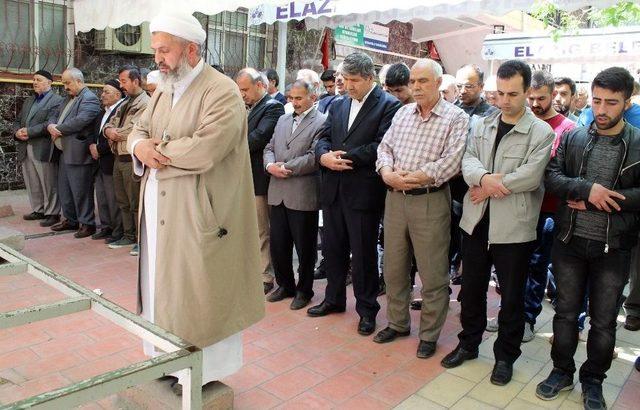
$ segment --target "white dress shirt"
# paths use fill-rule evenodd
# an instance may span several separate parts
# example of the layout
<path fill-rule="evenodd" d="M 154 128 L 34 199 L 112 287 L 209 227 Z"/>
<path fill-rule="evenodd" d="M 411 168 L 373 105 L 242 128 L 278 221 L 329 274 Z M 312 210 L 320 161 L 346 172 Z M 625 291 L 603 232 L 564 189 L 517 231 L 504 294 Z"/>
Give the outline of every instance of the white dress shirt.
<path fill-rule="evenodd" d="M 348 124 L 348 130 L 350 129 L 353 123 L 359 112 L 376 85 L 374 83 L 372 87 L 368 92 L 361 101 L 351 98 L 351 103 Z"/>

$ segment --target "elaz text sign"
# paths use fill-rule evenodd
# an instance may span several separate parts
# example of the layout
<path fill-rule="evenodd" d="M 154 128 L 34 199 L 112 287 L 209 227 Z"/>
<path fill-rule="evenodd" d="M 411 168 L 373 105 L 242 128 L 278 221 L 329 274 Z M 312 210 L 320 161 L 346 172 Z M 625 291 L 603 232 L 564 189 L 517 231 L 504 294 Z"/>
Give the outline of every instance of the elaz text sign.
<path fill-rule="evenodd" d="M 300 19 L 313 16 L 323 15 L 327 15 L 333 12 L 331 5 L 332 1 L 330 0 L 320 0 L 305 3 L 301 2 L 291 2 L 283 6 L 276 7 L 276 19 L 279 20 Z"/>

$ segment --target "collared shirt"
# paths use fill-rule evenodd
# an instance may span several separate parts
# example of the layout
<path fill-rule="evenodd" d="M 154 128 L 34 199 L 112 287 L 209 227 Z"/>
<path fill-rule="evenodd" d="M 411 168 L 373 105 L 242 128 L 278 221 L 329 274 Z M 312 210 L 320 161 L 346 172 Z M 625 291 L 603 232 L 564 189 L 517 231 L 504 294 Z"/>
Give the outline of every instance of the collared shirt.
<path fill-rule="evenodd" d="M 119 104 L 125 99 L 123 98 L 122 98 L 112 105 L 108 107 L 105 107 L 105 112 L 101 120 L 100 131 L 103 129 L 109 117 L 109 116 L 114 109 L 119 106 Z"/>
<path fill-rule="evenodd" d="M 293 122 L 292 133 L 294 132 L 309 112 L 315 108 L 315 104 L 308 109 L 302 113 L 300 114 L 293 113 Z"/>
<path fill-rule="evenodd" d="M 362 107 L 371 93 L 374 89 L 376 85 L 374 84 L 367 94 L 363 97 L 362 102 L 352 98 L 351 103 L 347 130 L 349 130 Z"/>
<path fill-rule="evenodd" d="M 377 172 L 384 166 L 390 166 L 394 171 L 401 170 L 412 172 L 419 170 L 423 171 L 429 178 L 435 181 L 430 185 L 438 187 L 459 173 L 468 131 L 469 116 L 462 110 L 441 98 L 423 120 L 417 103 L 408 104 L 400 108 L 393 118 L 392 123 L 378 147 L 376 167 Z"/>
<path fill-rule="evenodd" d="M 471 117 L 475 115 L 482 117 L 488 116 L 489 115 L 497 110 L 497 108 L 491 105 L 481 96 L 474 105 L 466 105 L 460 100 L 456 100 L 455 104 Z"/>
<path fill-rule="evenodd" d="M 35 102 L 39 102 L 52 90 L 47 90 L 47 91 L 41 94 L 36 94 L 35 98 Z"/>
<path fill-rule="evenodd" d="M 252 109 L 259 105 L 262 100 L 265 99 L 268 94 L 269 93 L 265 93 L 261 98 L 252 105 L 251 106 L 247 106 L 247 112 L 250 113 Z"/>

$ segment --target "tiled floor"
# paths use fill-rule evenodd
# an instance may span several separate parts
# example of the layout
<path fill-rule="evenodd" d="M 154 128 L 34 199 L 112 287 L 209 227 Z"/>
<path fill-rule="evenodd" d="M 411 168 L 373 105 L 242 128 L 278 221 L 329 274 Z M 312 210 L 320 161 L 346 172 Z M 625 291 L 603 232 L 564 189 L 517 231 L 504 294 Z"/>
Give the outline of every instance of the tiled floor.
<path fill-rule="evenodd" d="M 235 391 L 235 407 L 239 409 L 289 408 L 294 409 L 387 409 L 395 407 L 406 409 L 452 408 L 457 409 L 506 408 L 512 409 L 555 408 L 580 408 L 579 388 L 551 402 L 540 401 L 534 395 L 535 386 L 550 370 L 548 337 L 551 332 L 551 310 L 547 305 L 539 319 L 538 333 L 533 341 L 523 345 L 523 355 L 516 364 L 513 382 L 504 387 L 493 386 L 488 380 L 492 365 L 494 335 L 486 334 L 479 359 L 445 372 L 438 361 L 456 345 L 459 328 L 459 304 L 452 298 L 449 315 L 441 336 L 436 357 L 426 360 L 416 359 L 417 333 L 413 328 L 411 336 L 386 345 L 379 345 L 355 333 L 358 317 L 354 310 L 354 299 L 350 296 L 346 313 L 320 318 L 307 318 L 304 311 L 288 310 L 288 301 L 267 305 L 267 318 L 244 332 L 245 365 L 239 372 L 223 381 Z M 5 404 L 144 359 L 139 340 L 92 312 L 83 312 L 65 317 L 0 331 L 0 404 Z M 88 239 L 78 240 L 69 234 L 28 239 L 23 253 L 90 289 L 100 288 L 106 297 L 131 310 L 135 307 L 136 262 L 127 249 L 111 250 L 99 242 Z M 605 394 L 612 409 L 637 409 L 640 402 L 640 374 L 631 368 L 634 359 L 640 352 L 640 334 L 620 329 L 618 333 L 619 358 L 615 360 L 605 384 Z M 0 312 L 62 299 L 63 295 L 27 276 L 0 277 Z M 12 204 L 17 216 L 0 219 L 0 225 L 9 226 L 29 234 L 43 233 L 48 231 L 20 218 L 28 209 L 25 192 L 0 193 L 0 205 Z M 107 399 L 82 407 L 86 409 L 114 408 L 113 402 Z M 321 302 L 325 281 L 316 281 L 314 302 Z M 379 328 L 385 325 L 385 298 L 378 299 L 383 307 L 378 317 Z M 575 357 L 581 363 L 587 355 L 582 342 Z M 493 315 L 498 301 L 492 289 L 489 296 Z M 411 312 L 413 323 L 418 323 L 418 312 Z"/>

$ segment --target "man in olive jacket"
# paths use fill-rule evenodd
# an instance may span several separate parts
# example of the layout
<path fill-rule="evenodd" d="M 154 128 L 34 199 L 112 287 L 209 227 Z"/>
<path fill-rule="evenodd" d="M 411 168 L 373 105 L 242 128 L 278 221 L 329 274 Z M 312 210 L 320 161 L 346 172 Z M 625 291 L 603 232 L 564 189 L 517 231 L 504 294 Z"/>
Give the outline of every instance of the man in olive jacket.
<path fill-rule="evenodd" d="M 519 60 L 510 60 L 501 65 L 497 73 L 498 91 L 501 110 L 483 118 L 477 119 L 472 127 L 462 165 L 463 176 L 470 188 L 464 198 L 462 219 L 460 226 L 463 231 L 462 259 L 463 263 L 461 324 L 463 329 L 458 335 L 459 343 L 455 350 L 442 360 L 442 366 L 449 368 L 458 366 L 467 360 L 476 358 L 486 324 L 486 296 L 492 264 L 495 267 L 501 289 L 502 302 L 498 320 L 499 325 L 498 338 L 494 344 L 495 364 L 491 377 L 491 383 L 504 386 L 511 380 L 513 364 L 521 354 L 520 345 L 524 331 L 524 292 L 529 260 L 536 237 L 536 227 L 543 197 L 542 180 L 555 135 L 547 123 L 537 118 L 525 104 L 531 80 L 531 68 Z"/>

